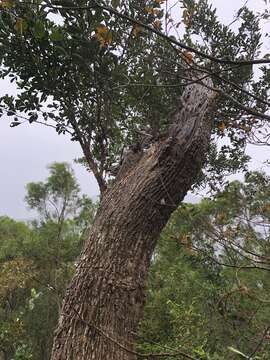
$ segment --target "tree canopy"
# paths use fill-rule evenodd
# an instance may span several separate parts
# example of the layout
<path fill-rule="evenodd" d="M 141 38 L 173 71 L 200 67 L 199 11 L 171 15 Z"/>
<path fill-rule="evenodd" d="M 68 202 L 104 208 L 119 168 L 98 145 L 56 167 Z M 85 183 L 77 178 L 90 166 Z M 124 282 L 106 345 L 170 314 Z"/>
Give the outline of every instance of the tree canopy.
<path fill-rule="evenodd" d="M 37 359 L 48 359 L 50 354 L 53 332 L 58 316 L 65 288 L 74 270 L 75 262 L 80 252 L 95 213 L 96 205 L 85 195 L 80 194 L 78 185 L 70 165 L 63 163 L 55 163 L 48 166 L 50 173 L 45 182 L 31 183 L 27 184 L 27 193 L 25 199 L 28 206 L 37 210 L 37 218 L 31 222 L 25 223 L 13 220 L 5 216 L 0 218 L 0 359 L 3 353 L 4 359 L 24 360 Z"/>
<path fill-rule="evenodd" d="M 195 72 L 198 83 L 210 76 L 215 84 L 213 88 L 219 96 L 213 118 L 213 139 L 205 171 L 214 183 L 224 175 L 244 168 L 248 159 L 244 154 L 246 142 L 267 143 L 269 118 L 266 111 L 269 106 L 268 94 L 269 82 L 269 57 L 262 46 L 263 38 L 259 23 L 268 17 L 269 13 L 255 14 L 246 5 L 240 8 L 232 24 L 224 25 L 216 14 L 216 10 L 205 0 L 178 1 L 172 9 L 170 2 L 155 0 L 133 1 L 111 1 L 107 3 L 93 1 L 8 1 L 1 1 L 0 40 L 1 77 L 15 81 L 18 88 L 17 96 L 2 96 L 1 101 L 1 113 L 12 117 L 11 127 L 17 126 L 23 122 L 40 123 L 54 127 L 58 133 L 70 133 L 71 140 L 80 142 L 87 167 L 94 173 L 102 191 L 113 174 L 112 167 L 121 161 L 123 154 L 128 147 L 147 146 L 168 130 L 168 118 L 172 113 L 167 110 L 179 107 L 178 100 L 185 87 L 190 81 L 190 71 Z M 223 138 L 219 145 L 215 144 L 218 138 Z"/>
<path fill-rule="evenodd" d="M 245 153 L 246 144 L 269 145 L 269 57 L 263 45 L 262 21 L 269 21 L 269 12 L 255 13 L 245 5 L 241 7 L 230 24 L 224 25 L 208 0 L 180 0 L 172 3 L 168 0 L 114 0 L 103 2 L 92 0 L 1 0 L 0 5 L 0 77 L 16 83 L 17 94 L 0 97 L 0 115 L 10 115 L 12 128 L 27 123 L 48 126 L 80 143 L 84 157 L 79 160 L 95 175 L 101 191 L 100 206 L 80 261 L 75 263 L 84 233 L 95 212 L 95 207 L 87 197 L 81 197 L 74 175 L 67 164 L 50 165 L 50 175 L 45 182 L 28 184 L 26 200 L 29 206 L 39 212 L 40 218 L 30 226 L 5 218 L 1 219 L 3 229 L 16 234 L 21 229 L 23 236 L 8 236 L 1 255 L 2 309 L 3 327 L 0 334 L 6 343 L 1 351 L 18 357 L 47 356 L 53 338 L 49 334 L 56 320 L 66 284 L 75 269 L 74 275 L 66 293 L 52 351 L 52 360 L 73 359 L 131 359 L 156 356 L 219 359 L 240 357 L 252 359 L 261 350 L 261 359 L 266 359 L 269 328 L 266 323 L 268 286 L 261 273 L 267 274 L 269 270 L 268 247 L 269 205 L 265 198 L 269 193 L 269 178 L 262 173 L 247 173 L 245 183 L 235 182 L 222 189 L 216 185 L 222 184 L 226 175 L 247 168 L 248 158 Z M 194 206 L 187 204 L 178 209 L 164 233 L 167 240 L 154 254 L 150 288 L 148 321 L 142 325 L 139 353 L 135 351 L 136 331 L 141 318 L 145 295 L 145 284 L 152 255 L 160 233 L 192 185 L 208 185 L 218 191 L 215 198 Z M 24 329 L 27 322 L 32 326 L 26 342 Z M 46 326 L 39 330 L 40 318 L 46 318 Z M 126 160 L 135 160 L 124 174 Z M 156 342 L 170 352 L 156 351 Z M 189 303 L 190 291 L 195 293 L 195 299 Z M 38 343 L 42 337 L 47 339 L 46 345 Z M 35 341 L 32 334 L 38 332 L 41 336 Z M 33 285 L 32 276 L 42 286 Z M 183 287 L 176 288 L 179 278 Z M 161 323 L 162 331 L 158 334 L 157 327 Z M 23 278 L 19 268 L 27 274 Z M 180 261 L 176 254 L 181 249 Z M 197 290 L 200 283 L 202 294 Z"/>
<path fill-rule="evenodd" d="M 149 281 L 148 301 L 146 306 L 139 339 L 140 347 L 154 353 L 165 351 L 175 354 L 180 350 L 187 354 L 192 354 L 195 359 L 221 360 L 226 359 L 267 359 L 269 355 L 269 327 L 268 323 L 269 311 L 269 286 L 268 281 L 270 268 L 269 255 L 269 199 L 270 179 L 266 174 L 255 172 L 247 174 L 245 182 L 234 181 L 229 184 L 224 191 L 211 200 L 206 198 L 197 204 L 183 204 L 175 213 L 162 234 L 153 261 Z"/>

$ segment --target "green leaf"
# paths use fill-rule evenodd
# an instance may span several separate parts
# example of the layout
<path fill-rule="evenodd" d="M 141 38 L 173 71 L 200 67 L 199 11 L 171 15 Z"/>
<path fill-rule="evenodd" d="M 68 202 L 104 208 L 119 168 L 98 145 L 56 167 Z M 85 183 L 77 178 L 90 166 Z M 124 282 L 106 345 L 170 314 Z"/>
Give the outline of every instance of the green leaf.
<path fill-rule="evenodd" d="M 19 122 L 15 121 L 17 122 L 12 122 L 10 125 L 10 127 L 15 127 L 21 124 L 21 122 Z"/>
<path fill-rule="evenodd" d="M 36 113 L 32 115 L 31 115 L 29 119 L 29 123 L 31 123 L 37 120 L 38 118 L 38 114 Z"/>
<path fill-rule="evenodd" d="M 44 24 L 42 21 L 39 20 L 35 23 L 34 28 L 34 34 L 35 38 L 40 39 L 44 38 L 46 34 L 46 32 Z"/>
<path fill-rule="evenodd" d="M 63 35 L 62 31 L 58 28 L 54 28 L 56 29 L 53 29 L 51 35 L 50 34 L 50 39 L 53 41 L 59 41 L 63 40 Z"/>

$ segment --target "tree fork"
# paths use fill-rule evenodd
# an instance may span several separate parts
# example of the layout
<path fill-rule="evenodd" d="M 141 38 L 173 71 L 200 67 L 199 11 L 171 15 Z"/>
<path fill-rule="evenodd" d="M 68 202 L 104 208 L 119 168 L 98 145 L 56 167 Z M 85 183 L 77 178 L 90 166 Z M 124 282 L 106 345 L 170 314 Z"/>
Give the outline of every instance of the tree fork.
<path fill-rule="evenodd" d="M 204 80 L 206 87 L 200 82 L 187 86 L 181 98 L 181 108 L 175 113 L 167 135 L 152 145 L 121 177 L 117 177 L 113 185 L 104 193 L 91 233 L 83 251 L 74 276 L 66 292 L 59 322 L 55 335 L 51 360 L 133 360 L 137 358 L 134 351 L 135 335 L 142 314 L 145 301 L 145 288 L 151 257 L 160 234 L 171 214 L 178 206 L 194 182 L 201 169 L 209 146 L 212 123 L 210 113 L 216 93 L 208 89 L 212 86 L 210 78 Z"/>

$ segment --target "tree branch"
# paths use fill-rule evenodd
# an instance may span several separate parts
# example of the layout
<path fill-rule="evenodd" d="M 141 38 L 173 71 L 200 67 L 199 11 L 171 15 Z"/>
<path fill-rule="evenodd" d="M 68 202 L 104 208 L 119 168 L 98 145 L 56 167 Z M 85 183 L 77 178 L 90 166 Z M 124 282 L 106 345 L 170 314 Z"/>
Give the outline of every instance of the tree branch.
<path fill-rule="evenodd" d="M 256 59 L 237 61 L 232 60 L 228 59 L 227 60 L 214 57 L 185 44 L 173 38 L 166 35 L 160 31 L 153 27 L 133 18 L 126 14 L 118 12 L 117 10 L 111 7 L 105 5 L 99 4 L 95 2 L 94 5 L 88 6 L 57 6 L 51 5 L 50 7 L 54 9 L 61 10 L 65 9 L 68 10 L 88 10 L 96 8 L 106 11 L 130 22 L 134 24 L 138 25 L 147 30 L 157 35 L 170 43 L 178 46 L 199 56 L 217 63 L 224 64 L 239 65 L 243 66 L 257 64 L 270 64 L 270 59 Z"/>
<path fill-rule="evenodd" d="M 106 333 L 101 329 L 95 326 L 95 325 L 84 320 L 74 306 L 73 305 L 73 309 L 75 313 L 76 313 L 80 320 L 83 324 L 90 328 L 93 328 L 98 332 L 104 337 L 119 347 L 123 350 L 136 356 L 146 358 L 161 357 L 176 357 L 181 356 L 191 360 L 196 360 L 195 358 L 181 351 L 179 351 L 172 353 L 168 352 L 158 353 L 150 353 L 146 354 L 140 353 L 128 348 L 116 340 Z M 71 314 L 66 314 L 69 315 Z"/>

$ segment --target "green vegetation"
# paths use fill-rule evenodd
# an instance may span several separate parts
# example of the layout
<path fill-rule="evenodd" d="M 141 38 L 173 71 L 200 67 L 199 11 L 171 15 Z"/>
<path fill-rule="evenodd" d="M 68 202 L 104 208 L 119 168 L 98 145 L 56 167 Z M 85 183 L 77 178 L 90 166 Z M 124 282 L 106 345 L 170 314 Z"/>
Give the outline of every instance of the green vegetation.
<path fill-rule="evenodd" d="M 152 261 L 144 319 L 141 323 L 138 348 L 139 352 L 155 353 L 162 352 L 176 353 L 181 351 L 198 359 L 218 360 L 239 359 L 254 355 L 250 359 L 267 360 L 270 352 L 268 319 L 270 315 L 269 298 L 270 293 L 269 278 L 270 265 L 269 246 L 270 207 L 269 200 L 270 178 L 263 173 L 253 172 L 246 175 L 245 182 L 234 181 L 213 199 L 203 199 L 198 205 L 183 204 L 174 214 L 162 235 Z M 0 218 L 0 349 L 3 360 L 49 360 L 53 335 L 66 285 L 71 277 L 87 231 L 91 224 L 96 208 L 89 198 L 80 195 L 79 188 L 70 166 L 64 163 L 56 163 L 49 166 L 50 174 L 46 181 L 27 185 L 26 203 L 38 212 L 37 219 L 28 224 L 5 217 Z M 175 359 L 167 355 L 166 359 Z"/>
<path fill-rule="evenodd" d="M 262 46 L 262 33 L 259 23 L 270 18 L 267 9 L 262 14 L 253 12 L 245 4 L 240 8 L 235 19 L 235 31 L 228 25 L 224 25 L 217 15 L 216 10 L 207 0 L 177 0 L 174 6 L 165 6 L 166 0 L 115 0 L 104 2 L 89 1 L 33 0 L 28 1 L 6 0 L 0 2 L 0 78 L 9 78 L 20 89 L 16 95 L 5 95 L 0 98 L 0 116 L 10 116 L 12 127 L 21 126 L 25 123 L 46 123 L 54 126 L 58 134 L 66 134 L 74 141 L 79 141 L 84 156 L 82 160 L 95 175 L 102 192 L 106 186 L 112 167 L 121 160 L 123 148 L 138 145 L 142 131 L 152 136 L 152 142 L 167 132 L 172 112 L 179 107 L 178 100 L 189 81 L 186 71 L 186 60 L 199 78 L 211 75 L 218 96 L 216 110 L 211 114 L 213 123 L 212 134 L 227 139 L 226 143 L 221 147 L 212 142 L 204 176 L 211 180 L 213 186 L 227 174 L 245 168 L 248 158 L 245 154 L 245 145 L 248 141 L 264 143 L 268 118 L 266 113 L 268 106 L 269 73 L 267 55 Z M 183 34 L 179 41 L 196 52 L 191 53 L 169 41 L 177 41 L 178 27 Z M 163 33 L 169 32 L 166 39 L 152 32 L 152 28 Z M 261 63 L 257 68 L 252 59 L 262 56 Z M 251 60 L 250 65 L 240 65 L 245 58 Z M 131 20 L 120 17 L 123 13 L 130 16 Z M 207 54 L 212 54 L 214 60 L 210 63 Z M 137 25 L 138 21 L 149 28 Z M 261 130 L 254 136 L 254 129 Z M 206 54 L 199 57 L 198 51 Z"/>
<path fill-rule="evenodd" d="M 58 134 L 66 134 L 80 145 L 83 157 L 79 160 L 94 174 L 100 189 L 100 205 L 97 220 L 93 222 L 96 206 L 89 198 L 81 195 L 72 170 L 67 164 L 54 164 L 49 167 L 50 174 L 46 182 L 27 184 L 26 204 L 38 214 L 35 221 L 26 224 L 4 217 L 0 218 L 0 355 L 5 360 L 48 360 L 55 328 L 66 286 L 72 275 L 88 229 L 92 225 L 92 237 L 78 270 L 72 287 L 66 292 L 65 301 L 67 311 L 63 311 L 55 343 L 53 359 L 58 360 L 67 354 L 76 358 L 102 360 L 111 356 L 116 360 L 125 348 L 127 359 L 134 359 L 133 343 L 144 299 L 144 285 L 151 256 L 152 262 L 147 303 L 138 338 L 138 351 L 153 359 L 155 352 L 167 359 L 178 358 L 218 360 L 243 358 L 260 360 L 269 358 L 268 300 L 269 296 L 269 177 L 260 173 L 246 173 L 245 183 L 234 182 L 224 187 L 227 175 L 246 170 L 249 159 L 245 152 L 247 143 L 269 145 L 269 55 L 261 40 L 270 36 L 264 33 L 261 23 L 270 19 L 268 8 L 260 13 L 251 11 L 246 2 L 232 17 L 231 24 L 223 24 L 209 0 L 181 0 L 171 3 L 164 0 L 0 0 L 0 79 L 7 79 L 16 84 L 17 94 L 6 94 L 0 98 L 0 116 L 9 117 L 11 127 L 41 124 L 54 128 Z M 198 205 L 183 204 L 175 213 L 161 236 L 160 242 L 152 257 L 154 247 L 163 227 L 192 185 L 207 186 L 217 194 L 213 199 L 205 199 Z M 112 318 L 111 339 L 106 335 L 108 318 L 118 300 L 120 311 Z M 74 303 L 81 305 L 78 314 Z"/>
<path fill-rule="evenodd" d="M 270 234 L 269 230 L 270 222 L 270 177 L 258 172 L 247 173 L 244 183 L 237 181 L 231 183 L 213 199 L 204 199 L 197 205 L 184 204 L 175 213 L 162 235 L 152 265 L 149 283 L 149 295 L 141 330 L 142 337 L 141 346 L 146 347 L 151 352 L 157 352 L 169 348 L 172 353 L 181 348 L 196 359 L 222 360 L 246 358 L 235 353 L 234 349 L 242 352 L 248 359 L 269 359 L 270 350 L 269 339 L 269 317 L 270 313 L 269 300 L 269 277 L 270 265 L 269 248 Z"/>
<path fill-rule="evenodd" d="M 72 170 L 67 163 L 55 163 L 49 166 L 50 174 L 46 182 L 33 183 L 27 184 L 26 202 L 30 208 L 37 210 L 39 218 L 27 224 L 13 220 L 7 217 L 0 218 L 0 314 L 0 349 L 3 354 L 3 359 L 48 359 L 51 349 L 53 332 L 58 318 L 65 289 L 73 273 L 76 260 L 79 254 L 87 232 L 95 213 L 96 207 L 90 199 L 84 195 L 82 197 Z"/>

